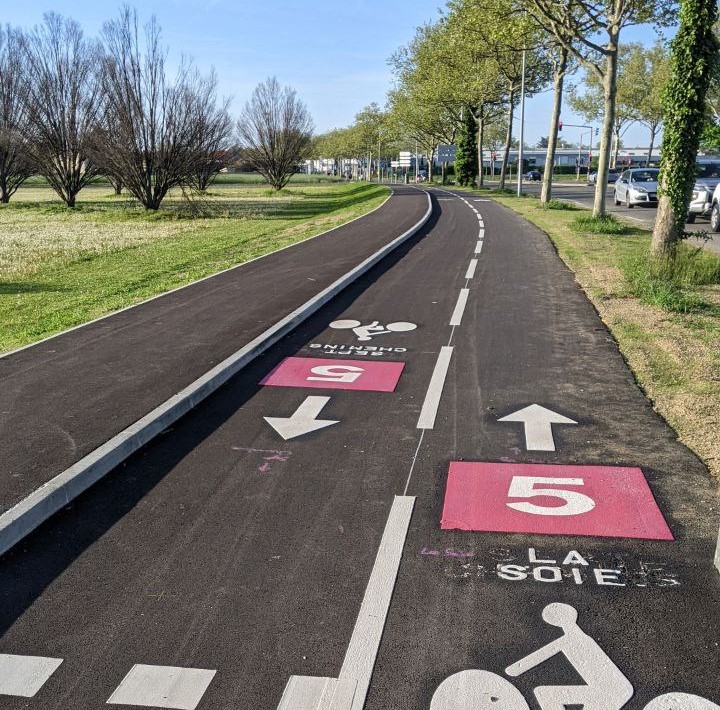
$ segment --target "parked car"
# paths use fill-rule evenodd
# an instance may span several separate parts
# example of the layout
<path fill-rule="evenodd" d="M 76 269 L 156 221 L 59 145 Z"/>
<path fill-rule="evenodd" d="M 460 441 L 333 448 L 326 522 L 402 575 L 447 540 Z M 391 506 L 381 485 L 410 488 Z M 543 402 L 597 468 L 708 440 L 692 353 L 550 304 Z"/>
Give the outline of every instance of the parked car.
<path fill-rule="evenodd" d="M 710 217 L 712 209 L 714 190 L 720 182 L 720 163 L 716 162 L 699 162 L 697 168 L 697 177 L 693 190 L 686 220 L 689 223 L 693 223 L 697 216 Z"/>
<path fill-rule="evenodd" d="M 620 175 L 615 183 L 614 192 L 614 199 L 615 205 L 620 205 L 622 201 L 629 209 L 639 204 L 648 205 L 657 204 L 657 193 L 659 169 L 653 168 L 637 168 L 626 170 Z"/>
<path fill-rule="evenodd" d="M 536 170 L 531 170 L 527 172 L 522 175 L 524 180 L 535 181 L 541 181 L 541 175 L 540 171 Z"/>
<path fill-rule="evenodd" d="M 615 168 L 610 168 L 608 174 L 608 184 L 614 184 L 623 170 Z M 587 179 L 588 184 L 596 184 L 597 180 L 597 171 L 592 171 L 594 172 L 589 173 Z"/>

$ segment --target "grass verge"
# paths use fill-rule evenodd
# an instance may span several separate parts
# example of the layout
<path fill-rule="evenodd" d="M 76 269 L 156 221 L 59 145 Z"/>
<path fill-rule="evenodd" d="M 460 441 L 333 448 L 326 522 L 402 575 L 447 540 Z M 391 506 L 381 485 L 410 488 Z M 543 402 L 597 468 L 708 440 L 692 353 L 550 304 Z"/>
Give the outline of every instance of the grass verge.
<path fill-rule="evenodd" d="M 268 193 L 266 186 L 241 184 L 215 185 L 202 197 L 172 193 L 158 213 L 148 213 L 125 196 L 116 197 L 106 186 L 91 186 L 79 194 L 78 208 L 70 210 L 59 204 L 50 188 L 40 185 L 23 187 L 8 205 L 0 206 L 0 352 L 14 349 L 219 271 L 336 227 L 379 206 L 389 196 L 387 187 L 362 183 L 328 183 L 291 185 L 279 194 Z"/>
<path fill-rule="evenodd" d="M 576 210 L 543 209 L 537 200 L 492 195 L 493 199 L 517 211 L 546 232 L 611 331 L 637 380 L 658 411 L 675 430 L 682 441 L 706 462 L 712 474 L 720 481 L 720 439 L 717 435 L 717 424 L 720 420 L 720 257 L 683 243 L 671 277 L 663 270 L 667 266 L 649 259 L 650 232 L 621 222 L 607 221 L 608 233 L 591 217 Z"/>

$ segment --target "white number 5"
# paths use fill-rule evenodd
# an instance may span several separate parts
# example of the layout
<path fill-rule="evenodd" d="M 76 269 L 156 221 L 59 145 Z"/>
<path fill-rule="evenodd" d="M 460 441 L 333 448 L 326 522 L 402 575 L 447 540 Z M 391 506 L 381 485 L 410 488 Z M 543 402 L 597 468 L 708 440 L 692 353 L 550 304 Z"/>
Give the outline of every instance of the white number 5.
<path fill-rule="evenodd" d="M 530 498 L 540 496 L 546 496 L 558 498 L 564 501 L 564 505 L 554 506 L 543 506 L 528 502 L 520 502 L 506 503 L 507 506 L 521 512 L 537 515 L 566 516 L 586 513 L 594 509 L 595 501 L 587 495 L 576 491 L 553 488 L 535 488 L 537 484 L 573 486 L 584 486 L 584 480 L 579 478 L 553 478 L 547 477 L 513 476 L 508 492 L 508 498 Z"/>

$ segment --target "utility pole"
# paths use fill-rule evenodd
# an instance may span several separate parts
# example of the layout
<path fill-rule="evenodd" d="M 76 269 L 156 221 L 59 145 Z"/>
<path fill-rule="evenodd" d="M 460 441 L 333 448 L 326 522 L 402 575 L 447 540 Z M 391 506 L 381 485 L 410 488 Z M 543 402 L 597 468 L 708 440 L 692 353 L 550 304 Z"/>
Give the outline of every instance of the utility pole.
<path fill-rule="evenodd" d="M 519 147 L 518 160 L 517 197 L 521 197 L 522 191 L 523 150 L 524 135 L 525 101 L 525 81 L 526 59 L 526 51 L 523 49 L 522 56 L 521 91 L 520 122 Z"/>

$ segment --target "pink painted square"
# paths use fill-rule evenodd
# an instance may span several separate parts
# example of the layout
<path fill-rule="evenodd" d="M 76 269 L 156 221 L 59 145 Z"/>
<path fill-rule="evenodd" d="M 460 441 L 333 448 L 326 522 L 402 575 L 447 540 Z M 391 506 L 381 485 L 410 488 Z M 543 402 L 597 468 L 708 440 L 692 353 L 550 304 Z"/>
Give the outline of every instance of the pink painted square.
<path fill-rule="evenodd" d="M 400 362 L 326 359 L 291 357 L 287 357 L 259 383 L 274 386 L 390 392 L 394 390 L 406 363 Z"/>
<path fill-rule="evenodd" d="M 673 536 L 657 504 L 641 469 L 636 467 L 622 467 L 466 462 L 451 462 L 448 478 L 441 524 L 441 529 L 559 535 L 674 540 Z"/>

